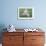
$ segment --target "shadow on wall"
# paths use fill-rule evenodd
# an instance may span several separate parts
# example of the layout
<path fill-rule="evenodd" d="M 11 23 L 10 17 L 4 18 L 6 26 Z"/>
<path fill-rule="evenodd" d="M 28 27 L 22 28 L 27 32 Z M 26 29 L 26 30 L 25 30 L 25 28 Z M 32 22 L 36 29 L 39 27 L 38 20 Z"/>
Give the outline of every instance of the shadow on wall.
<path fill-rule="evenodd" d="M 4 35 L 1 33 L 7 31 L 3 29 L 7 27 L 3 24 L 0 24 L 0 43 L 2 43 L 2 36 Z"/>

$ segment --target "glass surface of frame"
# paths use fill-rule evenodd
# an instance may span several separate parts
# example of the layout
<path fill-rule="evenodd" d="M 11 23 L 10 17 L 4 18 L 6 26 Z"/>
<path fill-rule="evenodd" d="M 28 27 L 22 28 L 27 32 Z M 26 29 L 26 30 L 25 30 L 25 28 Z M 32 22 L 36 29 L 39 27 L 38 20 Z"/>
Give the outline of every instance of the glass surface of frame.
<path fill-rule="evenodd" d="M 19 7 L 18 10 L 18 19 L 33 19 L 34 17 L 34 8 L 30 7 Z"/>

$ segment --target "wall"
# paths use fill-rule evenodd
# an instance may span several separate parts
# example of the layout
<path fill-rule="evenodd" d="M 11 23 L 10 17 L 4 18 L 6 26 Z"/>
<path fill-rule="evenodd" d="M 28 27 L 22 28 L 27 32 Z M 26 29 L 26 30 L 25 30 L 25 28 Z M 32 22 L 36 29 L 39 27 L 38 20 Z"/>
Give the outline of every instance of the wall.
<path fill-rule="evenodd" d="M 1 12 L 0 19 L 0 23 L 4 24 L 6 26 L 10 24 L 12 24 L 17 28 L 27 28 L 31 27 L 29 28 L 34 27 L 39 27 L 39 25 L 44 28 L 46 28 L 46 24 L 45 26 L 46 22 L 45 19 L 46 21 L 46 0 L 42 1 L 44 0 L 19 0 L 21 1 L 17 0 L 1 0 Z M 33 7 L 34 9 L 34 14 L 35 18 L 32 20 L 18 20 L 17 17 L 17 8 L 20 7 Z"/>

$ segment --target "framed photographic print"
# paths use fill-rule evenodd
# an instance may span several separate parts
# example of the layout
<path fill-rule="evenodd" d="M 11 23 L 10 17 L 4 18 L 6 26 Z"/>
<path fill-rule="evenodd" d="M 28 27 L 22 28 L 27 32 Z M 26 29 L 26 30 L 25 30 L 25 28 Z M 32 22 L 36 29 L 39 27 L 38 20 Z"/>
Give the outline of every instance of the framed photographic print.
<path fill-rule="evenodd" d="M 17 12 L 18 16 L 18 19 L 33 19 L 34 17 L 34 8 L 30 7 L 19 7 L 18 10 L 18 14 Z"/>

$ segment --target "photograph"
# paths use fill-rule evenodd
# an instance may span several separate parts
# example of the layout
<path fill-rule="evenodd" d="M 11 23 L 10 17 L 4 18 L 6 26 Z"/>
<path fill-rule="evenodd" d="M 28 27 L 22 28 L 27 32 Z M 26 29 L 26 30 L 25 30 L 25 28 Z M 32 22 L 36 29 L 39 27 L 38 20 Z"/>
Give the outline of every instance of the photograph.
<path fill-rule="evenodd" d="M 34 8 L 30 7 L 19 7 L 18 10 L 18 19 L 33 19 L 34 15 Z"/>

